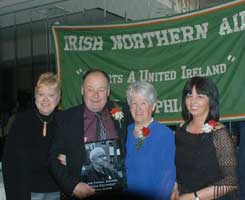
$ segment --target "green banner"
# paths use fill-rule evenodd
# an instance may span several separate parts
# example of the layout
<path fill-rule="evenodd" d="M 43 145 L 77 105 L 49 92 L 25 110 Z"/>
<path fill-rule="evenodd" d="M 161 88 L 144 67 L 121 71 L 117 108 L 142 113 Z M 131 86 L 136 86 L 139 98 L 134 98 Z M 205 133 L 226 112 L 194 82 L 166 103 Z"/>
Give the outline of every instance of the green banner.
<path fill-rule="evenodd" d="M 187 14 L 170 17 L 131 23 L 91 26 L 54 26 L 53 31 L 55 39 L 57 64 L 59 73 L 62 83 L 62 106 L 64 109 L 81 103 L 81 79 L 84 72 L 91 68 L 100 68 L 107 72 L 110 76 L 111 88 L 111 99 L 126 100 L 125 96 L 126 89 L 128 85 L 136 80 L 146 81 L 152 83 L 158 91 L 158 103 L 155 115 L 156 119 L 169 124 L 181 122 L 181 92 L 186 80 L 195 75 L 210 77 L 217 85 L 220 93 L 220 107 L 222 120 L 240 120 L 245 118 L 245 0 L 239 0 L 231 3 L 216 7 Z"/>

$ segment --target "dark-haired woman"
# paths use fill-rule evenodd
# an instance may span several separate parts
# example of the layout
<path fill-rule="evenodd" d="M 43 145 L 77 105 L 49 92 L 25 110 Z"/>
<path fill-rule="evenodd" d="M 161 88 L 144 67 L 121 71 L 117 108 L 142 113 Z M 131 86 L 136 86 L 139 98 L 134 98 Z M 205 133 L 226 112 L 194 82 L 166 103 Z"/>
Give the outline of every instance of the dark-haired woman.
<path fill-rule="evenodd" d="M 219 99 L 218 90 L 214 83 L 210 79 L 203 77 L 192 77 L 185 85 L 182 94 L 182 112 L 184 123 L 181 127 L 177 129 L 175 136 L 176 142 L 176 166 L 178 187 L 180 194 L 180 200 L 191 200 L 232 199 L 238 199 L 237 194 L 237 187 L 238 183 L 237 176 L 237 162 L 234 148 L 232 142 L 226 129 L 219 121 Z"/>

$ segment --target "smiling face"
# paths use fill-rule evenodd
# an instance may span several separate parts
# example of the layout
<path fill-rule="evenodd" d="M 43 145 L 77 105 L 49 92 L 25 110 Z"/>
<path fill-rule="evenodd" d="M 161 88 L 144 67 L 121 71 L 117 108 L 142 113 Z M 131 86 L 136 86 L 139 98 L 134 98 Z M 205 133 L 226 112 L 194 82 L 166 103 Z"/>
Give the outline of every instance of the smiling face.
<path fill-rule="evenodd" d="M 57 105 L 60 99 L 60 95 L 56 87 L 52 86 L 48 86 L 44 84 L 43 84 L 38 87 L 38 88 L 35 95 L 35 103 L 40 113 L 47 116 L 52 113 L 54 109 Z"/>
<path fill-rule="evenodd" d="M 131 98 L 130 106 L 130 110 L 133 118 L 136 124 L 141 124 L 139 125 L 145 126 L 149 123 L 152 117 L 152 114 L 155 108 L 155 106 L 152 106 L 148 100 L 139 94 L 138 93 L 134 93 Z"/>
<path fill-rule="evenodd" d="M 93 72 L 88 75 L 84 81 L 84 83 L 82 89 L 83 98 L 86 105 L 89 110 L 93 112 L 100 112 L 104 107 L 107 102 L 107 99 L 109 95 L 109 85 L 108 81 L 104 75 L 102 73 L 98 72 Z"/>
<path fill-rule="evenodd" d="M 202 94 L 198 94 L 196 90 L 195 85 L 192 90 L 192 93 L 187 94 L 185 100 L 186 106 L 189 112 L 192 114 L 193 118 L 199 118 L 203 119 L 204 122 L 209 113 L 209 97 L 206 95 Z"/>

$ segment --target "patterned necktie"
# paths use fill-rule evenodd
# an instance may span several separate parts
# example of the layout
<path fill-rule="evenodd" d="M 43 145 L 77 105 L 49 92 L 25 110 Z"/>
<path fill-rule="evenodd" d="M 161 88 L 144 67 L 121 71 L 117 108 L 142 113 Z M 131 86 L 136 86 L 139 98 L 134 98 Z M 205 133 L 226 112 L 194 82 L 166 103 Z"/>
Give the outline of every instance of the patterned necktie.
<path fill-rule="evenodd" d="M 95 114 L 97 118 L 96 134 L 97 138 L 98 141 L 102 141 L 106 139 L 106 130 L 103 125 L 102 121 L 101 112 L 99 112 L 95 113 Z"/>

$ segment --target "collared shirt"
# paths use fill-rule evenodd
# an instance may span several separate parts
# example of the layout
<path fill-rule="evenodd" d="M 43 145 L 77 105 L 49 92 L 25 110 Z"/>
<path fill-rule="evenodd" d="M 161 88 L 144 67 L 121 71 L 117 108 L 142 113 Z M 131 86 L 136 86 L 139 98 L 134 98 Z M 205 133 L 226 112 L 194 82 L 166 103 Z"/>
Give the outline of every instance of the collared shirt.
<path fill-rule="evenodd" d="M 90 111 L 87 107 L 85 107 L 84 112 L 84 141 L 85 143 L 89 142 L 93 142 L 97 141 L 96 131 L 97 121 L 97 117 L 96 117 L 94 112 Z M 102 111 L 102 123 L 107 132 L 107 135 L 106 140 L 112 139 L 116 139 L 118 136 L 112 119 L 109 112 L 108 108 L 104 108 Z"/>

